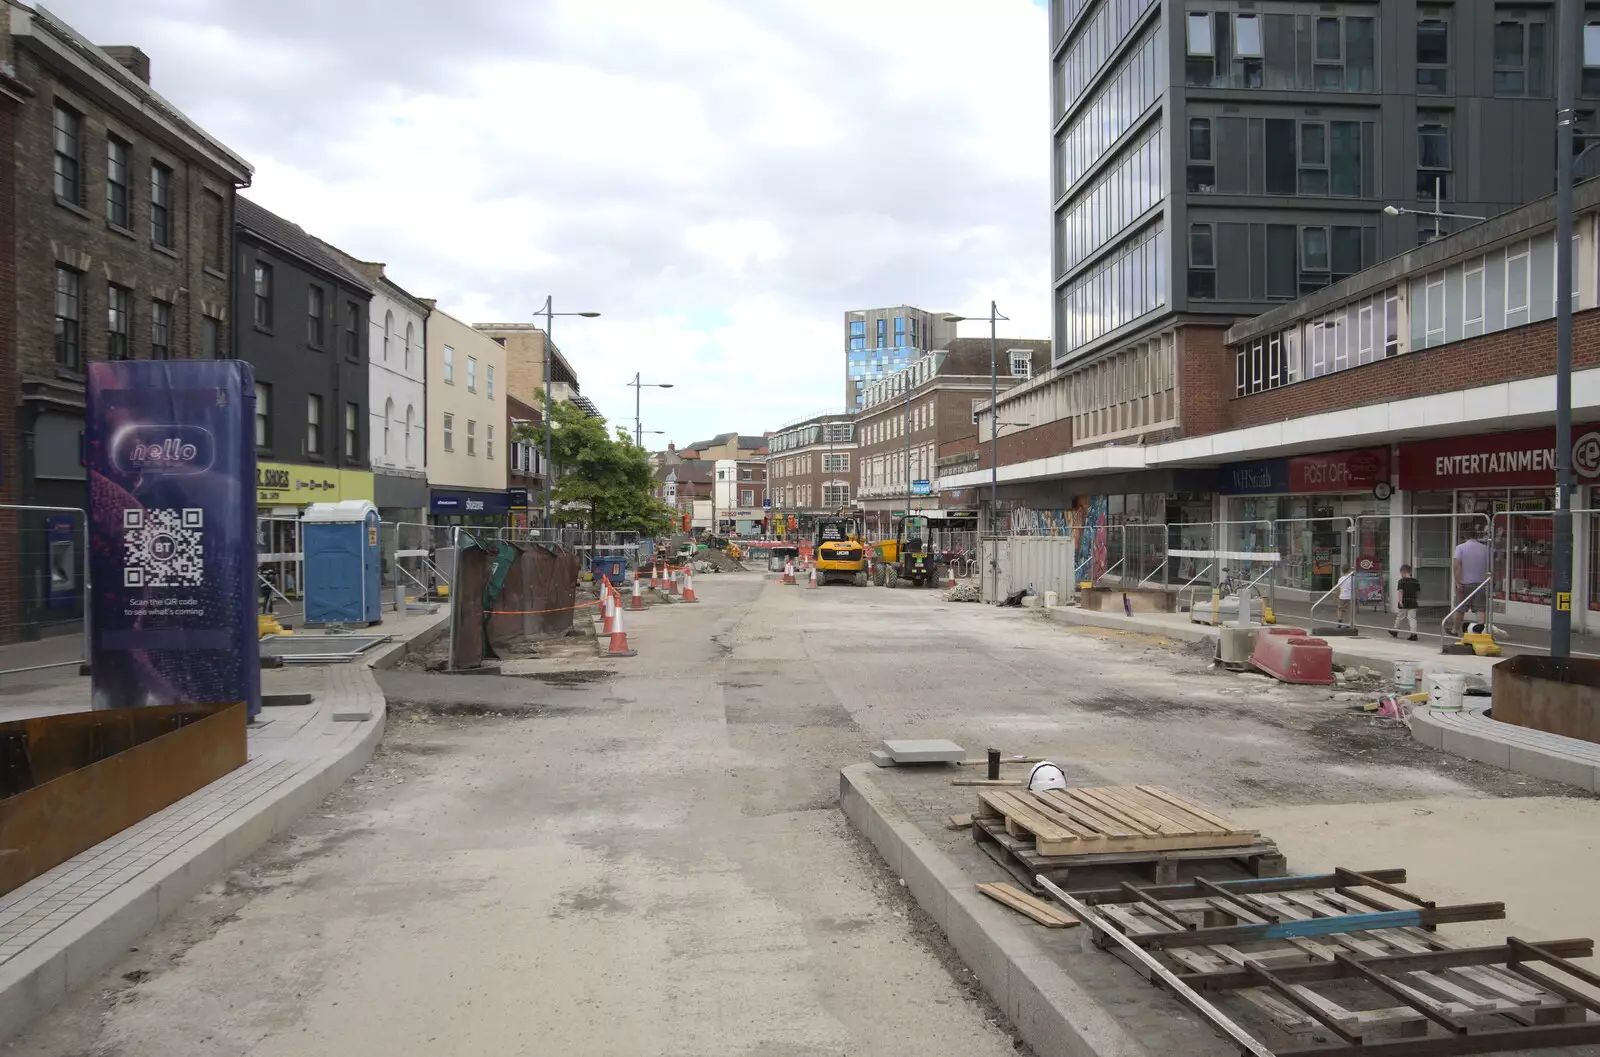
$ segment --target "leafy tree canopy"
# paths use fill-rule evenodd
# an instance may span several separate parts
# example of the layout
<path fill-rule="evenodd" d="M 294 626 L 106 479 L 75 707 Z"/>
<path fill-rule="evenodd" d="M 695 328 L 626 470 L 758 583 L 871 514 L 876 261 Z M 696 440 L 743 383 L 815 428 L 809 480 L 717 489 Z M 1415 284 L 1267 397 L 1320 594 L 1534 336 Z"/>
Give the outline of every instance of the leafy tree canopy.
<path fill-rule="evenodd" d="M 552 407 L 551 458 L 556 470 L 552 517 L 559 522 L 586 524 L 591 531 L 633 531 L 650 538 L 670 534 L 673 522 L 673 511 L 653 495 L 654 480 L 646 454 L 621 428 L 610 431 L 603 419 L 590 417 L 574 405 L 563 400 Z M 515 440 L 543 443 L 543 425 L 524 424 L 517 427 Z"/>

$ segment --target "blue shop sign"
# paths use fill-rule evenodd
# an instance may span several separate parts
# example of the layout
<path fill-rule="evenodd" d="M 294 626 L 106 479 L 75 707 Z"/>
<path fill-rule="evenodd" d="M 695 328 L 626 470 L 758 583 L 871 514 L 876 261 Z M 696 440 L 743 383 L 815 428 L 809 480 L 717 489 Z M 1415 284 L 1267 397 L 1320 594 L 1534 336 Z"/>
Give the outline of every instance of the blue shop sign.
<path fill-rule="evenodd" d="M 1224 495 L 1283 494 L 1290 492 L 1289 459 L 1272 459 L 1228 464 L 1219 470 L 1219 492 Z"/>
<path fill-rule="evenodd" d="M 430 498 L 430 511 L 436 514 L 469 516 L 503 514 L 509 510 L 508 493 L 503 492 L 469 492 L 455 493 L 433 492 Z"/>

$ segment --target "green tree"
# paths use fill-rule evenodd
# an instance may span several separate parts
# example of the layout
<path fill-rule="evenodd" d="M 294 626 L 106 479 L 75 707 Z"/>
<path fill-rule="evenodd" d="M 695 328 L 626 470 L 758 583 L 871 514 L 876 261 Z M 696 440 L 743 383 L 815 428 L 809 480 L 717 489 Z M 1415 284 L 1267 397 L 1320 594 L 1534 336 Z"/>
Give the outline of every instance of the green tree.
<path fill-rule="evenodd" d="M 561 401 L 552 408 L 551 455 L 557 479 L 552 498 L 552 518 L 560 523 L 584 523 L 590 532 L 633 531 L 650 538 L 670 533 L 674 516 L 671 509 L 653 495 L 654 481 L 645 450 L 635 445 L 623 430 L 609 431 L 603 419 L 590 417 L 570 402 Z M 518 427 L 515 440 L 542 443 L 544 427 L 527 424 Z"/>

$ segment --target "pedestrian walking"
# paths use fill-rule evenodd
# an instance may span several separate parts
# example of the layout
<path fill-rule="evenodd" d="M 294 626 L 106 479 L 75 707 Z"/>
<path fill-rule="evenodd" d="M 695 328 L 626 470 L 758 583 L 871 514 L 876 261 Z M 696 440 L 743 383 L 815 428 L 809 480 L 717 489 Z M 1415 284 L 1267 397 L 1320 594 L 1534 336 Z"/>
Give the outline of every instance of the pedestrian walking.
<path fill-rule="evenodd" d="M 1403 620 L 1407 622 L 1409 629 L 1408 641 L 1417 641 L 1417 614 L 1422 583 L 1412 575 L 1412 567 L 1404 563 L 1399 570 L 1399 576 L 1396 582 L 1396 592 L 1398 599 L 1398 607 L 1394 623 L 1388 634 L 1398 639 L 1400 625 Z"/>
<path fill-rule="evenodd" d="M 1466 538 L 1454 549 L 1452 564 L 1456 592 L 1454 601 L 1458 604 L 1470 598 L 1471 602 L 1461 608 L 1456 617 L 1454 634 L 1460 635 L 1468 621 L 1468 614 L 1475 611 L 1483 604 L 1482 599 L 1475 594 L 1489 577 L 1491 564 L 1491 550 L 1481 537 L 1482 529 L 1475 523 L 1470 523 L 1462 532 Z"/>
<path fill-rule="evenodd" d="M 1348 626 L 1351 622 L 1351 612 L 1353 573 L 1347 570 L 1343 574 L 1339 584 L 1337 608 L 1337 624 L 1341 626 Z"/>

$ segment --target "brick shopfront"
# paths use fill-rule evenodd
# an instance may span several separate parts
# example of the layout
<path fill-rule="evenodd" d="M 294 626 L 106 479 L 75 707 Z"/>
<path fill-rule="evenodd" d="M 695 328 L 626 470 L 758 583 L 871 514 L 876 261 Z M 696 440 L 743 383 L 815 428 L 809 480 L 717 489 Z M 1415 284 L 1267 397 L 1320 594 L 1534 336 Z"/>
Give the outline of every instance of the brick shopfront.
<path fill-rule="evenodd" d="M 1404 444 L 1399 447 L 1398 480 L 1412 515 L 1409 550 L 1428 598 L 1448 593 L 1452 552 L 1468 531 L 1483 531 L 1492 544 L 1496 616 L 1512 624 L 1547 627 L 1553 587 L 1553 510 L 1556 478 L 1556 438 L 1554 429 L 1538 429 Z M 1600 612 L 1600 512 L 1600 423 L 1575 426 L 1570 437 L 1575 481 L 1575 532 L 1574 609 Z M 1574 618 L 1592 630 L 1600 626 L 1600 618 Z"/>

